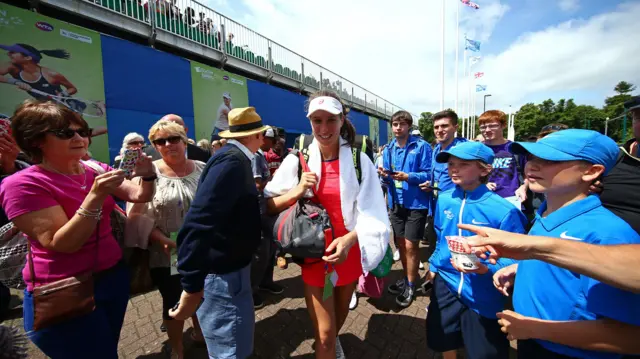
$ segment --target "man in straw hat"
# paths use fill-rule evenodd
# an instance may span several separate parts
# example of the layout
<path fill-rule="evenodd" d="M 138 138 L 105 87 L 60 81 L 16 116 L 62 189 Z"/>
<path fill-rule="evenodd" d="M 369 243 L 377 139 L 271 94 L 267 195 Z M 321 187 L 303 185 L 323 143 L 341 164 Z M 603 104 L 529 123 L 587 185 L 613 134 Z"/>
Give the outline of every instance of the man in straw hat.
<path fill-rule="evenodd" d="M 271 127 L 262 125 L 262 120 L 253 107 L 232 109 L 229 113 L 229 129 L 220 133 L 220 137 L 228 139 L 227 145 L 216 152 L 203 171 L 197 192 L 178 236 L 178 270 L 182 277 L 181 281 L 184 290 L 175 310 L 169 312 L 173 318 L 184 320 L 196 312 L 206 341 L 209 356 L 215 358 L 246 358 L 252 353 L 255 321 L 250 278 L 250 266 L 253 255 L 261 241 L 261 224 L 258 196 L 251 167 L 251 160 L 262 144 L 264 131 Z"/>

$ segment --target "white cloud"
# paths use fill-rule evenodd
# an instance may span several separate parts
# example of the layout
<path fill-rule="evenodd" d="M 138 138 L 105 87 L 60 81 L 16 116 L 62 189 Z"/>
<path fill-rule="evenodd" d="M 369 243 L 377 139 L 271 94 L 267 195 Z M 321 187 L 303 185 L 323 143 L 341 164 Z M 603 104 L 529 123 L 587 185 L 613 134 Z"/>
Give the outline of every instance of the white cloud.
<path fill-rule="evenodd" d="M 438 110 L 440 90 L 440 42 L 441 38 L 440 1 L 404 0 L 402 5 L 384 0 L 325 0 L 320 3 L 310 0 L 242 0 L 247 11 L 234 19 L 363 87 L 415 113 Z M 631 41 L 629 35 L 640 32 L 640 3 L 622 4 L 616 11 L 595 16 L 585 20 L 574 20 L 536 32 L 523 34 L 502 53 L 483 55 L 484 59 L 473 71 L 485 71 L 485 77 L 478 82 L 488 85 L 491 106 L 506 109 L 510 103 L 516 108 L 522 104 L 559 93 L 578 93 L 583 90 L 607 94 L 619 80 L 640 80 L 635 60 L 640 54 L 640 42 Z M 495 26 L 510 10 L 503 0 L 485 0 L 478 11 L 461 6 L 461 38 L 465 32 L 470 37 L 490 44 Z M 455 8 L 459 1 L 447 1 L 445 105 L 453 107 L 454 99 Z M 293 68 L 300 62 L 299 58 L 274 51 L 277 62 L 287 62 Z M 466 83 L 460 78 L 460 98 L 464 97 Z M 306 73 L 313 71 L 313 65 L 305 64 Z M 478 97 L 478 112 L 482 105 L 481 92 Z M 238 13 L 227 8 L 226 13 Z M 260 45 L 248 43 L 253 48 Z"/>
<path fill-rule="evenodd" d="M 561 10 L 568 12 L 573 12 L 579 9 L 580 5 L 579 4 L 579 0 L 559 0 L 558 6 L 559 6 Z"/>
<path fill-rule="evenodd" d="M 640 14 L 640 3 L 629 3 L 621 5 L 615 12 L 598 15 L 586 20 L 572 20 L 538 32 L 524 34 L 507 49 L 500 54 L 488 56 L 480 68 L 487 74 L 485 81 L 494 100 L 498 99 L 502 106 L 509 104 L 520 105 L 533 99 L 549 98 L 551 93 L 575 94 L 582 97 L 585 92 L 598 93 L 602 96 L 609 95 L 612 89 L 618 81 L 625 80 L 637 83 L 640 79 L 636 60 L 640 53 L 640 43 L 629 40 L 629 35 L 640 32 L 640 24 L 636 21 Z M 603 96 L 600 102 L 593 104 L 598 106 L 602 105 Z"/>

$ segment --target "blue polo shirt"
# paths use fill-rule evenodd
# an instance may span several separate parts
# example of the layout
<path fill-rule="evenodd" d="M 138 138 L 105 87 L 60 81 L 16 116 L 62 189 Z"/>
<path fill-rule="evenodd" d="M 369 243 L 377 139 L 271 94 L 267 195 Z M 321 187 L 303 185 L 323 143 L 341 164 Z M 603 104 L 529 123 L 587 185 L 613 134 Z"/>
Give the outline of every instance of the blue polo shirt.
<path fill-rule="evenodd" d="M 640 325 L 640 295 L 618 289 L 583 275 L 537 260 L 520 261 L 517 272 L 513 303 L 516 312 L 526 316 L 547 320 L 560 321 L 593 320 L 607 318 L 634 325 Z M 593 195 L 559 209 L 544 218 L 540 216 L 546 209 L 546 201 L 541 207 L 536 215 L 536 221 L 529 234 L 574 240 L 592 244 L 606 245 L 625 244 L 640 244 L 640 236 L 624 221 L 603 207 L 598 196 Z M 557 353 L 578 358 L 599 358 L 605 359 L 622 358 L 619 354 L 583 350 L 546 341 L 537 340 L 544 348 Z"/>

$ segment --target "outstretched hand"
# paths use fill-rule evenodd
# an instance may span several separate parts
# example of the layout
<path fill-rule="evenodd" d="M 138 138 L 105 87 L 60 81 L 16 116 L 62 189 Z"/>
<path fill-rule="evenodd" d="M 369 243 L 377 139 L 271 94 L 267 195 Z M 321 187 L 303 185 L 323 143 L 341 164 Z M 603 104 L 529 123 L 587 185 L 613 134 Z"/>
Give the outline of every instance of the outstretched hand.
<path fill-rule="evenodd" d="M 528 259 L 532 257 L 533 252 L 544 243 L 542 238 L 509 232 L 491 228 L 464 224 L 459 224 L 458 228 L 476 233 L 476 236 L 468 237 L 465 245 L 465 249 L 472 251 L 479 257 L 483 259 L 488 259 L 491 264 L 495 264 L 498 259 L 504 257 L 519 260 Z"/>

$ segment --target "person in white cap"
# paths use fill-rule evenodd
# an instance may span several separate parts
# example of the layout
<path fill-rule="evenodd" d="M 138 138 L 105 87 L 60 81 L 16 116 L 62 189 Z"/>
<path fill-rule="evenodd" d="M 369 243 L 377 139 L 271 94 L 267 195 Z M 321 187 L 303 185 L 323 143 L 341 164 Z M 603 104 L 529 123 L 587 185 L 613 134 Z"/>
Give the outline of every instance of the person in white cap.
<path fill-rule="evenodd" d="M 211 143 L 215 140 L 220 140 L 218 133 L 229 129 L 228 114 L 233 108 L 231 101 L 231 96 L 229 92 L 223 92 L 223 103 L 219 107 L 217 113 L 216 122 L 213 129 L 211 137 Z"/>
<path fill-rule="evenodd" d="M 416 136 L 422 138 L 422 134 L 421 133 L 418 129 L 414 129 L 411 133 L 412 136 Z"/>
<path fill-rule="evenodd" d="M 349 304 L 359 278 L 364 271 L 369 272 L 376 268 L 384 257 L 391 231 L 378 176 L 371 160 L 365 153 L 359 151 L 361 165 L 359 182 L 352 149 L 356 136 L 355 129 L 347 117 L 348 110 L 335 92 L 324 90 L 311 95 L 307 114 L 313 133 L 313 139 L 308 148 L 308 166 L 302 166 L 307 169 L 300 173 L 301 159 L 295 152 L 287 156 L 264 190 L 268 213 L 277 214 L 289 208 L 302 198 L 314 198 L 326 209 L 333 228 L 332 235 L 325 238 L 326 248 L 325 256 L 320 260 L 309 258 L 301 266 L 306 304 L 314 327 L 316 358 L 345 358 L 337 336 L 349 313 Z"/>

